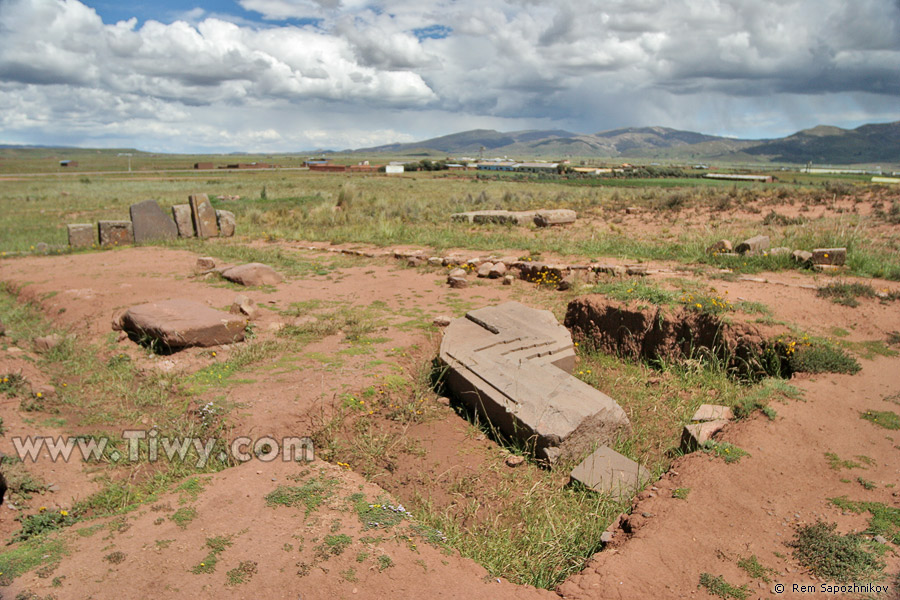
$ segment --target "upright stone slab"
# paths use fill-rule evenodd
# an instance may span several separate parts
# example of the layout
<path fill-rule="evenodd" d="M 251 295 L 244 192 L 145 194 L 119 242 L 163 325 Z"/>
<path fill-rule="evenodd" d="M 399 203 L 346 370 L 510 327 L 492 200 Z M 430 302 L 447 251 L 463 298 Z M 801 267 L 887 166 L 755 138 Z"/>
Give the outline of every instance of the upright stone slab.
<path fill-rule="evenodd" d="M 196 236 L 193 221 L 191 204 L 172 205 L 173 218 L 177 228 L 179 237 L 192 237 Z"/>
<path fill-rule="evenodd" d="M 132 244 L 134 239 L 132 225 L 132 221 L 98 221 L 99 240 L 101 246 L 118 246 Z"/>
<path fill-rule="evenodd" d="M 87 247 L 91 247 L 97 244 L 98 239 L 97 234 L 97 228 L 92 224 L 68 224 L 67 227 L 69 246 L 74 248 Z"/>
<path fill-rule="evenodd" d="M 631 429 L 627 416 L 614 400 L 571 375 L 575 362 L 574 347 L 570 333 L 557 321 L 550 311 L 533 309 L 516 302 L 471 311 L 463 318 L 455 319 L 445 331 L 440 350 L 440 359 L 448 368 L 446 382 L 455 395 L 478 411 L 503 433 L 534 445 L 537 455 L 550 460 L 583 456 L 596 444 L 611 444 L 618 436 L 629 434 Z"/>
<path fill-rule="evenodd" d="M 215 210 L 219 232 L 222 237 L 231 237 L 234 235 L 236 227 L 236 220 L 235 216 L 232 212 L 224 210 Z"/>
<path fill-rule="evenodd" d="M 191 346 L 210 346 L 230 343 L 243 340 L 246 323 L 245 317 L 213 309 L 203 304 L 191 300 L 174 299 L 135 306 L 127 310 L 121 318 L 121 328 L 136 338 L 154 340 L 165 348 L 176 349 Z"/>
<path fill-rule="evenodd" d="M 651 473 L 639 464 L 618 453 L 606 446 L 601 446 L 572 470 L 570 476 L 573 481 L 577 481 L 594 490 L 601 493 L 608 493 L 619 499 L 629 499 L 651 479 Z"/>
<path fill-rule="evenodd" d="M 203 238 L 214 237 L 218 236 L 218 226 L 215 211 L 210 202 L 206 194 L 199 194 L 189 196 L 189 201 L 192 211 L 192 215 L 195 228 L 198 237 Z"/>
<path fill-rule="evenodd" d="M 178 235 L 178 229 L 174 220 L 163 211 L 154 199 L 149 199 L 130 206 L 130 214 L 133 227 L 134 239 L 135 243 L 143 243 L 158 240 L 165 240 L 176 239 Z"/>

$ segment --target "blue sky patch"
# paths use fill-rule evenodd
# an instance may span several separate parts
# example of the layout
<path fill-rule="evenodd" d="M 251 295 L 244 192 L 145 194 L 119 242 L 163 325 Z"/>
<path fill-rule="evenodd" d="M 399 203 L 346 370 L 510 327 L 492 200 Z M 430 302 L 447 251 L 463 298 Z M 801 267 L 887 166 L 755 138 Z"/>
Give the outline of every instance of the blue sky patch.
<path fill-rule="evenodd" d="M 443 39 L 449 36 L 452 32 L 452 28 L 442 25 L 435 24 L 427 27 L 414 29 L 413 32 L 419 40 L 428 39 Z"/>

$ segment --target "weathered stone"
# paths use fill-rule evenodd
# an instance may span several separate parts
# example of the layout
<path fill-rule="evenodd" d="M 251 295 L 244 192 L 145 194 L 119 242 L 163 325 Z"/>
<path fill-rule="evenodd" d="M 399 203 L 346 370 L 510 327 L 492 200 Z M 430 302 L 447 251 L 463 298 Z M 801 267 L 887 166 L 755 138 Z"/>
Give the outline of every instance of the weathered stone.
<path fill-rule="evenodd" d="M 144 243 L 149 241 L 174 239 L 178 237 L 178 229 L 173 218 L 168 216 L 152 198 L 142 202 L 131 205 L 129 211 L 133 227 L 134 239 L 136 243 Z"/>
<path fill-rule="evenodd" d="M 651 475 L 649 471 L 637 463 L 618 453 L 606 446 L 601 446 L 586 458 L 572 470 L 570 476 L 573 481 L 577 481 L 590 488 L 600 493 L 607 493 L 619 499 L 629 499 L 646 484 L 650 481 Z"/>
<path fill-rule="evenodd" d="M 229 311 L 233 314 L 241 314 L 245 315 L 250 319 L 254 319 L 259 313 L 259 309 L 255 301 L 244 295 L 239 295 L 235 297 Z"/>
<path fill-rule="evenodd" d="M 718 254 L 724 252 L 732 252 L 733 248 L 730 240 L 723 239 L 716 242 L 707 248 L 706 251 L 709 254 Z"/>
<path fill-rule="evenodd" d="M 570 289 L 574 286 L 576 282 L 576 278 L 574 273 L 569 273 L 560 281 L 557 287 L 558 291 L 565 291 Z"/>
<path fill-rule="evenodd" d="M 575 222 L 577 216 L 575 210 L 565 209 L 545 209 L 537 211 L 533 218 L 535 225 L 539 227 L 546 227 L 554 225 L 558 225 L 567 224 Z"/>
<path fill-rule="evenodd" d="M 794 261 L 801 264 L 805 264 L 809 262 L 812 257 L 812 253 L 807 251 L 797 249 L 792 252 L 792 257 Z"/>
<path fill-rule="evenodd" d="M 494 279 L 502 277 L 506 274 L 507 270 L 507 266 L 502 262 L 495 262 L 491 268 L 488 273 L 488 277 Z"/>
<path fill-rule="evenodd" d="M 477 270 L 477 277 L 483 278 L 489 276 L 491 272 L 494 267 L 494 264 L 490 262 L 485 262 L 480 264 Z"/>
<path fill-rule="evenodd" d="M 625 213 L 628 214 L 637 214 L 643 211 L 638 207 L 635 206 L 625 207 Z"/>
<path fill-rule="evenodd" d="M 708 441 L 712 439 L 714 435 L 720 431 L 727 425 L 728 421 L 722 419 L 687 425 L 684 427 L 681 440 L 681 448 L 683 452 L 688 453 L 695 451 Z"/>
<path fill-rule="evenodd" d="M 247 264 L 231 267 L 222 271 L 221 276 L 228 280 L 242 285 L 249 286 L 276 285 L 282 281 L 282 276 L 269 266 L 259 263 L 249 263 Z"/>
<path fill-rule="evenodd" d="M 456 289 L 460 289 L 468 287 L 468 279 L 464 276 L 449 276 L 447 281 L 450 287 Z"/>
<path fill-rule="evenodd" d="M 438 267 L 443 265 L 443 259 L 440 257 L 429 257 L 428 259 L 428 263 L 429 265 L 434 267 Z"/>
<path fill-rule="evenodd" d="M 746 254 L 753 255 L 760 254 L 769 248 L 770 244 L 770 240 L 768 236 L 758 235 L 741 242 L 735 249 L 737 253 L 742 255 Z"/>
<path fill-rule="evenodd" d="M 826 264 L 812 264 L 814 270 L 822 272 L 829 272 L 834 273 L 839 272 L 845 270 L 845 266 Z"/>
<path fill-rule="evenodd" d="M 464 269 L 460 268 L 456 268 L 456 269 L 451 270 L 448 275 L 450 277 L 464 277 L 467 275 L 467 271 Z"/>
<path fill-rule="evenodd" d="M 74 248 L 85 247 L 92 247 L 98 243 L 97 232 L 97 228 L 92 224 L 68 224 L 67 229 L 69 246 Z"/>
<path fill-rule="evenodd" d="M 452 322 L 452 318 L 444 315 L 440 315 L 433 319 L 433 324 L 438 327 L 447 327 Z"/>
<path fill-rule="evenodd" d="M 614 537 L 613 532 L 609 531 L 605 531 L 601 534 L 600 539 L 601 543 L 606 544 L 611 543 Z"/>
<path fill-rule="evenodd" d="M 508 466 L 514 468 L 519 466 L 525 463 L 525 457 L 518 455 L 511 455 L 506 458 L 505 463 Z"/>
<path fill-rule="evenodd" d="M 515 278 L 513 275 L 505 275 L 503 278 L 503 285 L 512 285 L 513 282 Z"/>
<path fill-rule="evenodd" d="M 426 262 L 424 258 L 420 256 L 412 256 L 407 259 L 407 266 L 412 267 L 418 267 Z"/>
<path fill-rule="evenodd" d="M 50 351 L 57 347 L 63 340 L 63 338 L 57 334 L 50 334 L 50 335 L 34 338 L 33 343 L 35 351 L 39 353 L 45 353 Z"/>
<path fill-rule="evenodd" d="M 216 210 L 215 213 L 220 237 L 230 237 L 234 236 L 236 228 L 236 218 L 233 212 L 225 210 Z"/>
<path fill-rule="evenodd" d="M 216 268 L 216 263 L 214 257 L 198 257 L 195 267 L 196 272 L 204 272 L 209 271 Z"/>
<path fill-rule="evenodd" d="M 702 404 L 695 412 L 691 420 L 694 422 L 701 422 L 719 420 L 732 420 L 734 415 L 732 409 L 726 406 L 718 405 Z"/>
<path fill-rule="evenodd" d="M 189 195 L 189 203 L 191 207 L 194 226 L 197 236 L 201 238 L 215 237 L 219 235 L 215 211 L 210 202 L 206 194 Z"/>
<path fill-rule="evenodd" d="M 815 265 L 830 265 L 841 266 L 845 264 L 846 260 L 846 248 L 830 248 L 826 249 L 814 249 L 812 253 L 811 262 Z"/>
<path fill-rule="evenodd" d="M 150 339 L 166 348 L 175 349 L 191 346 L 211 346 L 235 342 L 243 340 L 246 318 L 213 309 L 203 304 L 188 300 L 176 299 L 144 304 L 132 307 L 125 312 L 122 318 L 122 328 L 135 339 L 140 340 Z"/>
<path fill-rule="evenodd" d="M 503 433 L 534 444 L 538 455 L 545 458 L 574 457 L 586 453 L 596 443 L 611 443 L 620 435 L 630 433 L 630 424 L 623 410 L 608 396 L 570 375 L 575 363 L 574 347 L 570 333 L 558 323 L 550 311 L 531 309 L 515 301 L 471 311 L 463 318 L 456 319 L 445 331 L 440 350 L 440 360 L 448 366 L 447 385 L 460 399 L 478 411 Z"/>
<path fill-rule="evenodd" d="M 630 276 L 643 276 L 647 275 L 648 271 L 648 267 L 641 265 L 629 265 L 625 267 L 626 274 Z"/>
<path fill-rule="evenodd" d="M 133 243 L 133 231 L 131 221 L 98 221 L 99 240 L 101 246 L 119 246 Z"/>
<path fill-rule="evenodd" d="M 193 221 L 191 205 L 189 204 L 172 205 L 173 218 L 176 224 L 179 237 L 195 237 L 196 234 Z"/>
<path fill-rule="evenodd" d="M 473 211 L 451 214 L 451 220 L 458 222 L 465 222 L 477 224 L 485 224 L 490 223 L 524 225 L 531 222 L 534 219 L 535 211 L 482 210 L 484 211 Z"/>

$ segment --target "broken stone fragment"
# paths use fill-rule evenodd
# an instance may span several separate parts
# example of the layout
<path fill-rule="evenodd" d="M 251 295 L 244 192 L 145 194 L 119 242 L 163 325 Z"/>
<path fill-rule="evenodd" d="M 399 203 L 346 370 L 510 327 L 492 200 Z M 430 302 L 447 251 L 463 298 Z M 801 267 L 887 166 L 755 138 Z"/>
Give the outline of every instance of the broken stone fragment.
<path fill-rule="evenodd" d="M 216 268 L 216 263 L 214 258 L 210 257 L 198 257 L 195 267 L 196 272 L 202 272 L 209 271 Z"/>
<path fill-rule="evenodd" d="M 575 467 L 570 474 L 571 479 L 580 483 L 600 493 L 607 493 L 618 499 L 629 499 L 651 480 L 651 475 L 649 471 L 637 463 L 618 453 L 606 446 L 601 446 Z"/>
<path fill-rule="evenodd" d="M 707 248 L 706 251 L 709 254 L 718 254 L 724 252 L 732 252 L 733 249 L 732 244 L 729 240 L 723 239 L 716 242 Z"/>
<path fill-rule="evenodd" d="M 712 439 L 714 435 L 720 431 L 727 425 L 728 421 L 722 419 L 687 425 L 684 427 L 681 440 L 681 448 L 684 453 L 689 453 L 695 451 L 708 441 Z"/>
<path fill-rule="evenodd" d="M 515 278 L 513 275 L 505 275 L 503 278 L 503 285 L 512 285 Z"/>
<path fill-rule="evenodd" d="M 34 350 L 39 353 L 45 353 L 52 350 L 61 344 L 63 340 L 62 336 L 55 334 L 51 334 L 49 335 L 40 337 L 33 339 Z"/>
<path fill-rule="evenodd" d="M 482 278 L 488 277 L 494 267 L 494 264 L 490 262 L 485 262 L 480 264 L 477 270 L 477 277 Z"/>
<path fill-rule="evenodd" d="M 468 279 L 464 276 L 449 276 L 447 281 L 450 287 L 456 289 L 460 289 L 468 287 Z"/>
<path fill-rule="evenodd" d="M 196 237 L 193 221 L 191 205 L 189 204 L 172 205 L 173 220 L 175 221 L 179 237 Z"/>
<path fill-rule="evenodd" d="M 495 262 L 488 272 L 488 278 L 494 279 L 502 277 L 506 274 L 507 270 L 507 266 L 502 262 Z"/>
<path fill-rule="evenodd" d="M 792 252 L 792 257 L 794 261 L 801 264 L 805 264 L 809 262 L 812 257 L 812 253 L 807 251 L 797 249 Z"/>
<path fill-rule="evenodd" d="M 464 277 L 467 275 L 467 271 L 465 269 L 457 268 L 452 270 L 451 270 L 448 275 L 450 277 Z"/>
<path fill-rule="evenodd" d="M 233 212 L 225 210 L 215 210 L 217 224 L 219 229 L 219 233 L 221 237 L 230 237 L 234 236 L 236 228 L 236 218 Z"/>
<path fill-rule="evenodd" d="M 719 420 L 729 420 L 733 419 L 733 413 L 730 407 L 720 405 L 702 404 L 695 412 L 691 420 L 694 422 L 701 422 Z"/>
<path fill-rule="evenodd" d="M 438 327 L 446 327 L 452 322 L 452 318 L 444 315 L 440 315 L 433 319 L 433 324 Z"/>
<path fill-rule="evenodd" d="M 101 246 L 119 246 L 132 244 L 134 240 L 133 229 L 131 221 L 98 221 L 99 242 Z"/>
<path fill-rule="evenodd" d="M 95 246 L 98 242 L 97 229 L 93 224 L 68 224 L 67 229 L 69 246 L 75 248 Z"/>
<path fill-rule="evenodd" d="M 276 285 L 282 281 L 282 276 L 269 266 L 259 263 L 249 263 L 243 265 L 235 266 L 222 271 L 221 275 L 227 280 L 247 286 Z"/>
<path fill-rule="evenodd" d="M 259 309 L 255 301 L 244 295 L 239 295 L 235 297 L 229 311 L 233 314 L 241 314 L 245 315 L 250 319 L 254 319 L 259 313 Z"/>
<path fill-rule="evenodd" d="M 201 238 L 215 237 L 219 235 L 218 227 L 215 210 L 212 206 L 206 194 L 189 195 L 189 203 L 191 208 L 193 221 L 197 236 Z"/>
<path fill-rule="evenodd" d="M 561 225 L 575 222 L 577 216 L 575 210 L 565 209 L 545 209 L 537 211 L 534 217 L 534 222 L 537 227 L 547 227 L 555 225 Z"/>
<path fill-rule="evenodd" d="M 841 266 L 845 264 L 847 251 L 846 248 L 829 248 L 827 249 L 814 249 L 810 260 L 815 265 L 828 265 Z"/>
<path fill-rule="evenodd" d="M 748 239 L 742 242 L 735 248 L 735 252 L 742 255 L 757 255 L 768 249 L 770 245 L 770 240 L 768 236 L 760 235 Z"/>

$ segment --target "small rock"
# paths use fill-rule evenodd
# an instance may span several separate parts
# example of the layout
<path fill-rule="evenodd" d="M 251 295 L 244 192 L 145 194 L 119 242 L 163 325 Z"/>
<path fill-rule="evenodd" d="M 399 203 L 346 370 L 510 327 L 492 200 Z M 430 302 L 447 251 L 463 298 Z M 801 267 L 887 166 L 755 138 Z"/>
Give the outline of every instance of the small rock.
<path fill-rule="evenodd" d="M 845 268 L 839 265 L 825 264 L 814 264 L 813 266 L 814 270 L 822 272 L 837 272 L 841 271 Z"/>
<path fill-rule="evenodd" d="M 243 314 L 252 319 L 259 315 L 259 310 L 254 300 L 251 299 L 244 295 L 237 295 L 235 298 L 230 308 L 230 313 L 235 314 Z"/>
<path fill-rule="evenodd" d="M 601 534 L 600 539 L 601 543 L 606 544 L 607 544 L 611 543 L 614 537 L 613 533 L 609 531 L 606 531 Z"/>
<path fill-rule="evenodd" d="M 219 226 L 219 235 L 222 237 L 230 237 L 234 236 L 236 228 L 236 218 L 233 212 L 222 210 L 216 210 L 215 212 L 218 228 Z"/>
<path fill-rule="evenodd" d="M 445 406 L 449 406 L 451 402 L 449 397 L 442 396 L 437 399 L 438 403 Z"/>
<path fill-rule="evenodd" d="M 36 385 L 32 385 L 31 389 L 33 397 L 42 399 L 45 398 L 51 398 L 56 396 L 56 389 L 52 386 L 44 384 L 38 384 Z"/>
<path fill-rule="evenodd" d="M 791 253 L 790 248 L 786 247 L 776 247 L 769 250 L 768 254 L 772 256 L 783 255 Z"/>
<path fill-rule="evenodd" d="M 525 462 L 525 458 L 519 455 L 511 455 L 505 459 L 506 465 L 513 468 L 517 467 Z"/>
<path fill-rule="evenodd" d="M 456 269 L 451 270 L 448 275 L 450 277 L 464 277 L 467 275 L 467 271 L 464 269 L 460 268 L 456 268 Z"/>
<path fill-rule="evenodd" d="M 488 277 L 494 267 L 494 264 L 490 262 L 485 262 L 480 264 L 477 270 L 477 277 L 481 278 Z"/>
<path fill-rule="evenodd" d="M 39 353 L 45 353 L 55 348 L 63 341 L 62 337 L 56 334 L 49 334 L 51 335 L 35 338 L 33 341 L 35 351 Z"/>
<path fill-rule="evenodd" d="M 433 324 L 438 327 L 444 327 L 449 326 L 452 320 L 450 316 L 441 315 L 434 318 Z"/>
<path fill-rule="evenodd" d="M 873 540 L 881 544 L 886 544 L 889 542 L 888 541 L 884 536 L 880 535 L 876 535 Z"/>
<path fill-rule="evenodd" d="M 426 260 L 420 256 L 413 256 L 408 258 L 407 262 L 407 266 L 412 267 L 418 267 L 426 263 Z"/>
<path fill-rule="evenodd" d="M 794 261 L 800 264 L 804 264 L 809 262 L 812 257 L 812 253 L 807 251 L 797 249 L 792 252 L 792 257 Z"/>
<path fill-rule="evenodd" d="M 515 278 L 511 275 L 505 275 L 503 278 L 503 285 L 512 285 L 513 282 Z"/>
<path fill-rule="evenodd" d="M 730 241 L 731 240 L 723 239 L 716 242 L 707 248 L 706 251 L 709 254 L 719 254 L 724 252 L 731 253 L 733 249 L 732 244 Z"/>
<path fill-rule="evenodd" d="M 199 257 L 196 262 L 195 269 L 198 272 L 202 272 L 211 270 L 216 268 L 216 263 L 214 258 L 210 257 Z"/>
<path fill-rule="evenodd" d="M 697 410 L 692 417 L 692 422 L 702 422 L 720 420 L 718 419 L 729 420 L 733 419 L 733 412 L 729 407 L 720 405 L 702 404 Z"/>
<path fill-rule="evenodd" d="M 625 213 L 628 214 L 637 214 L 641 212 L 640 208 L 635 206 L 625 207 Z"/>
<path fill-rule="evenodd" d="M 47 486 L 47 490 L 51 492 L 60 492 L 60 488 L 57 484 L 53 483 Z"/>
<path fill-rule="evenodd" d="M 574 286 L 575 282 L 575 275 L 570 273 L 560 280 L 559 284 L 557 286 L 557 290 L 562 291 L 569 290 Z"/>
<path fill-rule="evenodd" d="M 507 266 L 502 262 L 496 262 L 489 271 L 488 276 L 489 278 L 494 279 L 502 277 L 506 274 L 507 270 Z"/>
<path fill-rule="evenodd" d="M 695 451 L 725 427 L 729 422 L 725 420 L 714 420 L 701 423 L 686 425 L 683 430 L 681 441 L 681 448 L 686 454 Z"/>
<path fill-rule="evenodd" d="M 440 257 L 431 257 L 427 259 L 430 266 L 434 266 L 438 267 L 443 265 L 443 259 Z"/>
<path fill-rule="evenodd" d="M 655 514 L 650 512 L 642 512 L 642 517 L 647 518 L 651 518 L 655 516 Z"/>
<path fill-rule="evenodd" d="M 648 269 L 646 266 L 636 265 L 630 265 L 625 267 L 626 273 L 630 276 L 644 276 L 648 274 Z"/>
<path fill-rule="evenodd" d="M 537 211 L 533 219 L 536 226 L 541 227 L 546 227 L 554 225 L 558 225 L 574 223 L 577 217 L 575 210 L 565 209 L 545 209 Z"/>
<path fill-rule="evenodd" d="M 451 288 L 460 289 L 468 287 L 468 281 L 466 277 L 450 276 L 447 281 Z"/>
<path fill-rule="evenodd" d="M 259 263 L 250 263 L 242 265 L 236 266 L 224 270 L 221 274 L 225 279 L 242 285 L 249 286 L 276 285 L 282 281 L 282 276 L 269 266 Z"/>

